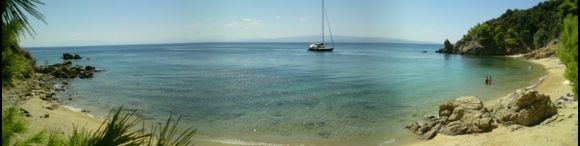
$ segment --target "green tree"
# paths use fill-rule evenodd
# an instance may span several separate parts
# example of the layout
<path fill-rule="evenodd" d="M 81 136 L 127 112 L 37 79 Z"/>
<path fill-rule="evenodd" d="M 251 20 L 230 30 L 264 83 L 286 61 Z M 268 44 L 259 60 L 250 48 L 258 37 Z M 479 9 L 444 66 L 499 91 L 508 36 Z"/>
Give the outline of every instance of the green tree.
<path fill-rule="evenodd" d="M 539 48 L 542 47 L 547 44 L 549 40 L 548 41 L 549 36 L 547 31 L 546 31 L 542 28 L 541 28 L 535 33 L 534 34 L 533 39 L 533 43 L 535 48 Z"/>
<path fill-rule="evenodd" d="M 578 84 L 577 86 L 578 80 L 578 17 L 570 14 L 564 20 L 563 27 L 562 31 L 560 35 L 560 42 L 559 46 L 557 50 L 557 54 L 561 61 L 566 67 L 565 73 L 565 77 L 572 82 L 575 98 L 577 101 L 578 93 Z"/>
<path fill-rule="evenodd" d="M 517 34 L 514 29 L 510 28 L 509 28 L 506 35 L 505 36 L 505 43 L 504 47 L 507 48 L 514 48 L 518 46 L 519 44 L 518 38 Z"/>

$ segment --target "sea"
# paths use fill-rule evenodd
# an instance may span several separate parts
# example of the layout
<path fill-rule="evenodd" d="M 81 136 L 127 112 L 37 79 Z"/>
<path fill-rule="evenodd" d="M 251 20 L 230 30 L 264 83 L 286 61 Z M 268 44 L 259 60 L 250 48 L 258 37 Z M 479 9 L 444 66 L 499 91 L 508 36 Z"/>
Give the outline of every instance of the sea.
<path fill-rule="evenodd" d="M 72 47 L 45 47 L 27 48 L 37 60 L 38 65 L 61 63 L 62 53 L 76 53 L 84 58 L 73 62 L 79 65 L 91 65 L 102 71 L 96 74 L 94 78 L 68 80 L 67 90 L 58 94 L 66 105 L 87 110 L 94 116 L 104 118 L 111 109 L 122 106 L 127 109 L 138 111 L 138 116 L 152 123 L 164 122 L 170 115 L 182 115 L 180 127 L 192 127 L 198 130 L 192 142 L 201 145 L 397 145 L 415 140 L 403 127 L 410 121 L 437 114 L 438 105 L 461 96 L 476 96 L 485 101 L 496 99 L 516 90 L 536 83 L 546 72 L 541 66 L 524 61 L 507 57 L 466 56 L 434 53 L 443 45 L 438 44 L 356 43 L 337 43 L 334 52 L 307 52 L 308 43 L 180 43 L 176 44 L 158 44 Z M 493 85 L 484 85 L 485 76 L 492 76 Z"/>

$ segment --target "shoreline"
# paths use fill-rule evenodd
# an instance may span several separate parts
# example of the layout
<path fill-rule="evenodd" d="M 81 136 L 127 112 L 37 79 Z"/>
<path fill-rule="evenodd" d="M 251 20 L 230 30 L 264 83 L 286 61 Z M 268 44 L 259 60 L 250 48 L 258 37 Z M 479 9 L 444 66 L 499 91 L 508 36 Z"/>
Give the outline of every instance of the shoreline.
<path fill-rule="evenodd" d="M 431 140 L 427 140 L 406 144 L 414 146 L 431 145 L 578 145 L 578 109 L 578 102 L 574 101 L 561 108 L 558 108 L 557 121 L 546 124 L 542 124 L 530 127 L 520 126 L 521 127 L 512 126 L 508 127 L 500 125 L 492 131 L 484 133 L 451 136 L 439 134 Z M 525 60 L 532 63 L 541 65 L 546 70 L 547 74 L 539 78 L 537 83 L 526 87 L 522 87 L 522 89 L 529 88 L 537 90 L 540 93 L 550 96 L 551 101 L 555 103 L 559 97 L 572 92 L 572 87 L 565 83 L 568 82 L 563 75 L 566 66 L 561 64 L 559 59 L 555 57 L 536 59 L 526 59 L 522 57 L 524 55 L 513 55 L 508 57 Z M 500 96 L 490 101 L 484 101 L 485 107 L 490 107 L 504 96 Z"/>
<path fill-rule="evenodd" d="M 23 81 L 19 81 L 16 85 L 9 90 L 3 91 L 3 97 L 3 102 L 8 102 L 4 105 L 15 107 L 25 113 L 24 117 L 28 126 L 28 130 L 22 134 L 25 135 L 30 135 L 45 130 L 49 132 L 55 132 L 67 135 L 71 134 L 75 128 L 81 130 L 94 131 L 98 129 L 104 120 L 85 112 L 81 109 L 63 104 L 56 97 L 56 92 L 62 92 L 67 85 L 59 82 L 69 82 L 66 80 L 58 79 L 42 73 L 34 73 L 34 77 Z"/>

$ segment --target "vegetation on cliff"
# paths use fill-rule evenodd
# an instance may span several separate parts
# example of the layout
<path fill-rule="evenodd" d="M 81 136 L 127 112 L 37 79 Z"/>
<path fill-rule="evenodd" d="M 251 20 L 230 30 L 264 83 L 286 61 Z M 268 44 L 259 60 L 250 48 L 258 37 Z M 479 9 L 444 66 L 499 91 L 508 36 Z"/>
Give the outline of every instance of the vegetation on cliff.
<path fill-rule="evenodd" d="M 578 25 L 577 4 L 578 6 L 577 0 L 566 0 L 561 6 L 561 14 L 567 14 L 563 22 L 563 26 L 562 30 L 560 34 L 560 43 L 556 52 L 558 56 L 562 63 L 566 66 L 565 75 L 566 78 L 571 81 L 575 97 L 577 100 L 578 88 L 577 84 L 578 82 Z"/>
<path fill-rule="evenodd" d="M 455 45 L 453 48 L 440 50 L 441 53 L 451 53 L 477 55 L 504 55 L 526 53 L 544 46 L 552 40 L 558 39 L 561 31 L 563 18 L 570 13 L 569 11 L 561 12 L 561 5 L 565 2 L 562 0 L 552 0 L 543 2 L 527 10 L 513 10 L 509 9 L 499 17 L 476 25 L 469 30 Z"/>

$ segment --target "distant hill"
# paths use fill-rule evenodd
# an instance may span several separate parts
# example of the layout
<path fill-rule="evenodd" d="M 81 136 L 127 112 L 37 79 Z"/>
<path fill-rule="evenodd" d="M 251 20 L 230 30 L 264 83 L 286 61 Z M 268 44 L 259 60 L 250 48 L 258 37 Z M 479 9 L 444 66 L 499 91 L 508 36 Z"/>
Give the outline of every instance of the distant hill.
<path fill-rule="evenodd" d="M 524 53 L 530 52 L 546 45 L 553 40 L 557 39 L 561 31 L 563 18 L 570 12 L 561 11 L 563 0 L 550 0 L 541 3 L 527 10 L 508 10 L 499 17 L 474 26 L 464 35 L 462 39 L 451 45 L 446 42 L 446 47 L 439 50 L 440 53 L 466 54 L 475 55 L 506 55 Z"/>
<path fill-rule="evenodd" d="M 333 36 L 336 43 L 349 43 L 356 42 L 377 43 L 409 43 L 430 44 L 437 44 L 433 42 L 419 41 L 410 40 L 398 39 L 389 38 L 373 37 L 369 37 L 347 36 L 343 36 L 337 35 L 339 36 Z M 245 40 L 243 41 L 254 42 L 313 42 L 320 41 L 322 36 L 318 36 L 312 35 L 310 36 L 303 36 L 283 37 L 279 38 L 259 39 L 253 39 Z M 326 41 L 329 42 L 330 40 L 330 36 L 326 36 Z"/>

